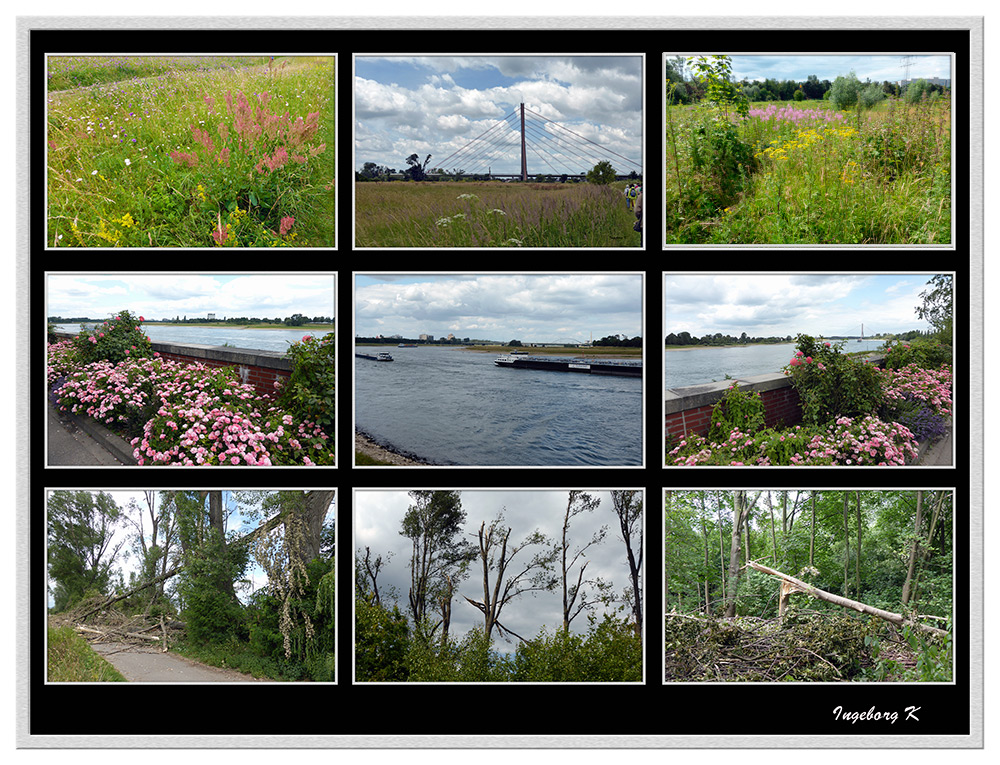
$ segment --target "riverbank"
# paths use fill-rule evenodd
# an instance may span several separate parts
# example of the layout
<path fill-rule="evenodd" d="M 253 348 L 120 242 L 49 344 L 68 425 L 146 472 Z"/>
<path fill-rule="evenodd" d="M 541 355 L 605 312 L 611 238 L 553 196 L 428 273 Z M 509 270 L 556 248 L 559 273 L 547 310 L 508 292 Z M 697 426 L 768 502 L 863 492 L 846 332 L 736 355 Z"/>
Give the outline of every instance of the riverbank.
<path fill-rule="evenodd" d="M 210 323 L 178 322 L 166 322 L 144 321 L 144 326 L 215 328 L 225 329 L 256 330 L 278 330 L 295 331 L 300 330 L 308 334 L 309 332 L 326 333 L 335 331 L 335 324 L 312 324 L 295 326 L 280 324 L 249 324 L 245 325 L 214 322 Z"/>
<path fill-rule="evenodd" d="M 669 352 L 674 351 L 685 351 L 703 349 L 738 348 L 763 347 L 771 347 L 781 345 L 795 345 L 791 342 L 782 342 L 780 343 L 755 343 L 739 344 L 717 345 L 692 345 L 676 346 L 678 345 L 665 346 L 665 351 Z"/>
<path fill-rule="evenodd" d="M 480 353 L 508 353 L 512 351 L 525 352 L 530 355 L 563 355 L 576 357 L 587 356 L 599 356 L 609 358 L 625 358 L 634 359 L 642 357 L 642 348 L 620 347 L 537 347 L 523 346 L 519 347 L 499 345 L 486 345 L 482 346 L 462 346 L 462 350 Z"/>
<path fill-rule="evenodd" d="M 355 435 L 355 451 L 378 464 L 398 466 L 409 466 L 426 465 L 432 464 L 413 455 L 404 454 L 393 449 L 388 445 L 382 445 L 376 442 L 361 432 L 356 430 Z M 361 464 L 356 458 L 356 464 Z"/>

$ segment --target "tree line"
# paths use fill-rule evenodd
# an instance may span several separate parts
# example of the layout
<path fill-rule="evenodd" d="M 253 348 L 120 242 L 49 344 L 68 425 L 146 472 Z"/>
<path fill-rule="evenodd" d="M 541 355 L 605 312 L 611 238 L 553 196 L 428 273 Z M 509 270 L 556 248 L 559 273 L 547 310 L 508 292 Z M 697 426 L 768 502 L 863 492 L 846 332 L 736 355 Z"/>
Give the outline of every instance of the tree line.
<path fill-rule="evenodd" d="M 392 552 L 358 548 L 356 556 L 355 609 L 355 673 L 358 681 L 641 681 L 642 569 L 642 497 L 638 491 L 613 491 L 610 517 L 616 521 L 630 582 L 623 592 L 615 593 L 611 583 L 587 573 L 589 551 L 605 543 L 607 525 L 578 539 L 572 528 L 582 515 L 600 512 L 601 499 L 583 491 L 569 491 L 558 537 L 551 538 L 537 530 L 514 530 L 502 509 L 475 528 L 466 531 L 467 514 L 459 491 L 409 491 L 411 502 L 401 519 L 399 534 L 410 541 L 409 586 L 405 596 L 383 583 Z M 541 626 L 534 635 L 517 634 L 510 615 L 520 611 L 526 598 L 544 591 L 561 594 L 561 612 L 552 615 L 562 627 L 551 634 Z M 456 600 L 478 610 L 482 622 L 460 637 L 452 633 L 452 605 Z M 513 655 L 496 649 L 495 639 L 518 641 Z M 482 583 L 472 588 L 482 600 L 458 592 L 466 579 Z M 583 616 L 590 623 L 585 633 L 571 632 L 571 624 Z M 595 612 L 603 605 L 605 611 L 600 619 Z"/>
<path fill-rule="evenodd" d="M 739 337 L 717 332 L 713 334 L 707 334 L 701 337 L 691 335 L 688 331 L 677 333 L 671 332 L 665 336 L 665 345 L 669 346 L 706 345 L 704 346 L 721 345 L 761 344 L 792 343 L 792 336 L 771 336 L 765 337 L 749 336 L 743 331 Z"/>
<path fill-rule="evenodd" d="M 334 679 L 335 634 L 334 605 L 335 573 L 332 491 L 145 491 L 120 506 L 108 492 L 56 490 L 47 500 L 47 545 L 50 612 L 81 624 L 114 612 L 153 620 L 166 619 L 184 625 L 178 648 L 208 661 L 281 680 Z M 238 506 L 245 518 L 259 525 L 246 534 L 229 529 L 229 518 Z M 257 589 L 248 586 L 252 568 L 263 571 L 268 585 Z"/>
<path fill-rule="evenodd" d="M 911 90 L 910 96 L 917 92 L 922 97 L 945 93 L 947 88 L 919 79 L 902 87 L 896 82 L 888 81 L 874 82 L 869 79 L 860 82 L 852 71 L 849 76 L 836 78 L 833 82 L 828 79 L 820 80 L 816 74 L 808 75 L 805 80 L 767 78 L 762 81 L 743 79 L 730 81 L 734 89 L 751 102 L 772 101 L 828 100 L 833 97 L 837 80 L 852 80 L 858 83 L 859 89 L 877 88 L 884 97 L 903 97 Z M 709 94 L 709 89 L 704 80 L 692 75 L 686 57 L 678 56 L 667 59 L 665 73 L 667 91 L 672 103 L 684 104 L 702 102 Z"/>

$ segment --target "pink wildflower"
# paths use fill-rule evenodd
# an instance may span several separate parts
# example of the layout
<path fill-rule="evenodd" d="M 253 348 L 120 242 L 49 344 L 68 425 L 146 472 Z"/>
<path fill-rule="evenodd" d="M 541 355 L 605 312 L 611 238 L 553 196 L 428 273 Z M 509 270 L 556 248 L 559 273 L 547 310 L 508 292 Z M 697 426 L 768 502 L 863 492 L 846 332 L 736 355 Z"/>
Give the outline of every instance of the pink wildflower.
<path fill-rule="evenodd" d="M 281 219 L 279 232 L 280 236 L 285 236 L 289 231 L 293 225 L 295 221 L 294 217 L 286 216 Z M 304 341 L 307 338 L 303 338 Z"/>

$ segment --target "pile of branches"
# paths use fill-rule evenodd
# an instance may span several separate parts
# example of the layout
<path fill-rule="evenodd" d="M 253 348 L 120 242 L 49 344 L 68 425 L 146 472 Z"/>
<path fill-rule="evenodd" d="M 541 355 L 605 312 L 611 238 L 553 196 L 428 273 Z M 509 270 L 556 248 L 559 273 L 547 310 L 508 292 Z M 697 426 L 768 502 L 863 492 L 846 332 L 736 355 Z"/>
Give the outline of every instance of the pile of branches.
<path fill-rule="evenodd" d="M 157 645 L 163 652 L 167 651 L 171 631 L 184 630 L 184 624 L 161 614 L 154 616 L 147 613 L 128 615 L 109 604 L 107 598 L 97 597 L 82 601 L 73 608 L 52 618 L 60 624 L 69 625 L 90 643 L 114 643 L 123 645 L 123 650 L 131 647 Z"/>
<path fill-rule="evenodd" d="M 870 627 L 866 622 L 846 615 L 811 612 L 807 614 L 787 614 L 784 620 L 741 617 L 730 619 L 674 614 L 665 615 L 665 677 L 667 681 L 707 682 L 848 681 L 872 663 L 864 639 Z"/>

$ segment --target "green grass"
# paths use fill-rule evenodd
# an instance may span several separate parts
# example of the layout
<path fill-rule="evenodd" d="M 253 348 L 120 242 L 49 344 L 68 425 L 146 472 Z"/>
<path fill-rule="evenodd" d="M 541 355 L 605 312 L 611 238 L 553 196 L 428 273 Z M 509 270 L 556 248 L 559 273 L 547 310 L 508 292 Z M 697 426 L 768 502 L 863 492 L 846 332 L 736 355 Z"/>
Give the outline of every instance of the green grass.
<path fill-rule="evenodd" d="M 816 101 L 777 105 L 815 111 L 819 115 L 795 121 L 757 117 L 735 122 L 729 131 L 719 129 L 709 110 L 671 105 L 667 110 L 665 207 L 667 244 L 949 244 L 951 239 L 950 107 L 946 99 L 914 105 L 885 101 L 869 112 L 833 112 L 828 104 Z M 821 115 L 838 115 L 830 121 Z"/>
<path fill-rule="evenodd" d="M 360 466 L 384 466 L 391 465 L 392 463 L 375 459 L 356 449 L 355 454 L 355 465 Z"/>
<path fill-rule="evenodd" d="M 621 183 L 604 186 L 581 183 L 570 184 L 510 183 L 492 182 L 371 182 L 355 184 L 355 244 L 360 247 L 640 247 L 641 235 L 633 230 L 634 214 L 625 207 Z"/>
<path fill-rule="evenodd" d="M 125 678 L 114 667 L 98 654 L 69 626 L 48 628 L 47 651 L 47 678 L 49 682 L 126 682 Z"/>
<path fill-rule="evenodd" d="M 97 247 L 332 246 L 335 242 L 335 184 L 334 59 L 319 57 L 286 58 L 259 64 L 248 58 L 210 59 L 166 66 L 162 57 L 131 59 L 88 57 L 76 81 L 95 82 L 94 86 L 49 92 L 47 136 L 47 243 L 51 246 Z M 64 65 L 59 59 L 50 59 L 50 72 Z"/>
<path fill-rule="evenodd" d="M 234 670 L 259 679 L 263 678 L 281 681 L 301 681 L 309 678 L 302 676 L 302 667 L 292 661 L 284 662 L 264 657 L 255 652 L 246 644 L 234 639 L 230 639 L 220 644 L 210 644 L 200 645 L 189 641 L 179 642 L 173 646 L 172 650 L 181 655 L 204 664 L 230 670 Z M 331 672 L 333 656 L 329 655 L 326 659 L 331 662 Z"/>

